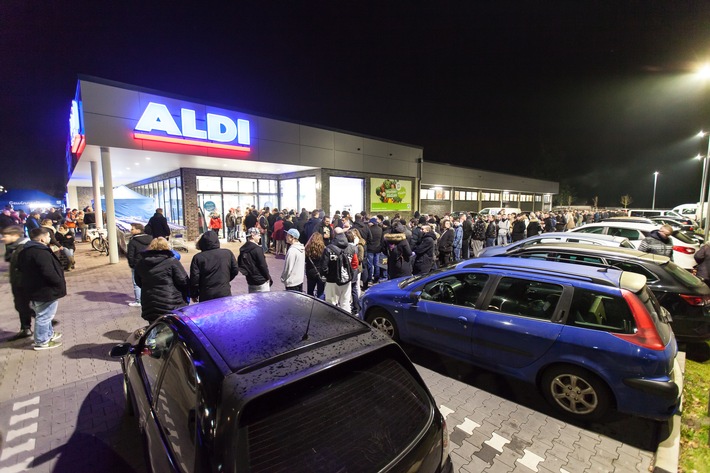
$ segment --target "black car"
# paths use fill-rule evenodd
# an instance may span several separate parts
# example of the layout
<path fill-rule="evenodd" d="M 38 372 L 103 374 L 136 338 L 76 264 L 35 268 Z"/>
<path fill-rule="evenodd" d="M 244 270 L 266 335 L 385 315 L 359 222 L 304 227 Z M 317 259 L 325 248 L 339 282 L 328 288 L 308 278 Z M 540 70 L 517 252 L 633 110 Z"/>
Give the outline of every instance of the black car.
<path fill-rule="evenodd" d="M 287 291 L 228 297 L 186 307 L 160 319 L 111 351 L 112 356 L 121 358 L 128 409 L 136 413 L 151 471 L 214 472 L 359 472 L 396 471 L 450 472 L 452 468 L 448 453 L 448 441 L 445 423 L 422 379 L 400 347 L 389 338 L 341 310 L 301 293 Z"/>
<path fill-rule="evenodd" d="M 614 267 L 646 276 L 648 286 L 653 292 L 661 305 L 669 311 L 672 317 L 672 327 L 678 342 L 699 342 L 710 340 L 710 288 L 701 280 L 663 256 L 651 254 L 635 250 L 579 244 L 566 243 L 562 244 L 542 244 L 524 248 L 516 248 L 500 256 L 514 256 L 555 261 Z"/>

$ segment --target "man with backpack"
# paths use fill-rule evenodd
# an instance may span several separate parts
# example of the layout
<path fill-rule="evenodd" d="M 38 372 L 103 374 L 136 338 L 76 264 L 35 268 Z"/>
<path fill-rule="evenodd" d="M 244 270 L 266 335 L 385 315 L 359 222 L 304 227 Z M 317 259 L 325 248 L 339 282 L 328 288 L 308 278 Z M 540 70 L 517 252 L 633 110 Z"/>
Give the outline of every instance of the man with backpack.
<path fill-rule="evenodd" d="M 326 277 L 325 292 L 325 301 L 350 313 L 352 300 L 351 291 L 351 286 L 354 274 L 359 265 L 359 261 L 353 247 L 349 244 L 343 229 L 338 227 L 333 230 L 335 235 L 332 242 L 326 248 L 319 264 L 319 272 Z"/>

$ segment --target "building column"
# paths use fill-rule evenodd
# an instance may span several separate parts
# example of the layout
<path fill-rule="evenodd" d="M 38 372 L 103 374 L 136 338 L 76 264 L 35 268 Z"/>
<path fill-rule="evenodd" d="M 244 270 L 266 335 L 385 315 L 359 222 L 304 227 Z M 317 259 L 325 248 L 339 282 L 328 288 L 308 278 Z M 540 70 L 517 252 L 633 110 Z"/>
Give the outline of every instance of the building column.
<path fill-rule="evenodd" d="M 96 227 L 98 229 L 102 229 L 103 227 L 102 209 L 101 200 L 101 187 L 99 178 L 98 163 L 97 161 L 91 161 L 90 163 L 92 180 L 94 206 L 93 207 L 95 213 Z"/>
<path fill-rule="evenodd" d="M 107 236 L 109 244 L 109 264 L 117 264 L 119 260 L 117 237 L 117 231 L 115 215 L 115 209 L 113 193 L 112 170 L 111 171 L 110 150 L 106 147 L 101 147 L 101 157 L 106 208 L 107 222 Z"/>

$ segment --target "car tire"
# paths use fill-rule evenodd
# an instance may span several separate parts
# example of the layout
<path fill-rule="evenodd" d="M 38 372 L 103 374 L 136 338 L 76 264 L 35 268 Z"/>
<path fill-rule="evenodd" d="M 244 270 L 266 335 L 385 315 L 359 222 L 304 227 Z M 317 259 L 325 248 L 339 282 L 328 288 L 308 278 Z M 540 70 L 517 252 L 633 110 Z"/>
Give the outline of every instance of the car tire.
<path fill-rule="evenodd" d="M 597 376 L 587 370 L 570 365 L 558 365 L 547 369 L 542 376 L 541 383 L 542 393 L 551 406 L 566 416 L 577 420 L 590 421 L 598 420 L 607 415 L 613 403 L 613 396 L 607 385 Z"/>
<path fill-rule="evenodd" d="M 366 320 L 368 324 L 384 333 L 394 340 L 398 340 L 399 338 L 398 329 L 393 317 L 384 309 L 376 308 L 369 311 Z"/>

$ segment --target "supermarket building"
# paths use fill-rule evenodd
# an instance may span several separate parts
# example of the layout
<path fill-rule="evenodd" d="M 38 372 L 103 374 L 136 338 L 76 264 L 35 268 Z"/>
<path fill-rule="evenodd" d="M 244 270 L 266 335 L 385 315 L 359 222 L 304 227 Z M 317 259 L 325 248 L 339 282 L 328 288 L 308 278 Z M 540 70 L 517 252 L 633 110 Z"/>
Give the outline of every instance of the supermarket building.
<path fill-rule="evenodd" d="M 231 208 L 252 206 L 312 210 L 318 208 L 331 215 L 337 210 L 366 211 L 371 214 L 411 216 L 415 211 L 440 214 L 458 210 L 476 211 L 485 207 L 519 207 L 524 211 L 548 209 L 560 186 L 555 182 L 424 161 L 424 148 L 337 130 L 279 120 L 193 99 L 96 78 L 80 77 L 71 109 L 68 153 L 68 206 L 77 209 L 101 200 L 104 190 L 107 225 L 112 228 L 113 188 L 122 185 L 155 200 L 155 207 L 162 207 L 169 221 L 187 227 L 187 237 L 194 240 L 199 234 L 199 210 L 224 214 Z"/>

